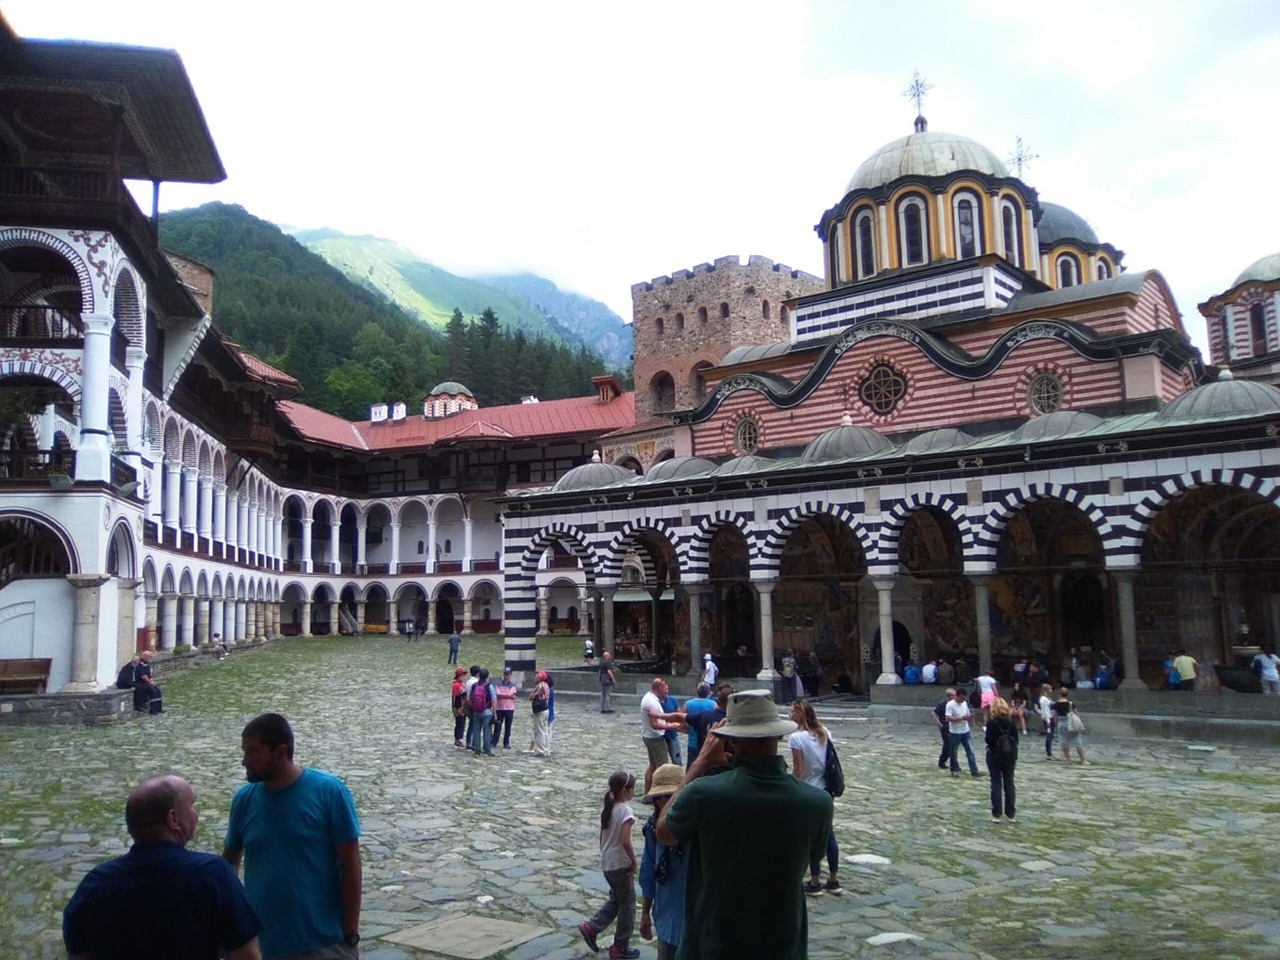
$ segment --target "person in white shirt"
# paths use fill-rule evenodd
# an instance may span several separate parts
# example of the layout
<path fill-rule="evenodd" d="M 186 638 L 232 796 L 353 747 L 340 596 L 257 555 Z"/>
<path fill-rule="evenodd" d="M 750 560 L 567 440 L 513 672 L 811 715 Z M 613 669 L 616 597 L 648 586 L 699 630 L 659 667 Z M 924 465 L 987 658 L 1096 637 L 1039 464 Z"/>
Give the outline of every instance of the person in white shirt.
<path fill-rule="evenodd" d="M 1055 733 L 1055 719 L 1052 709 L 1052 695 L 1053 691 L 1051 685 L 1046 684 L 1041 687 L 1038 703 L 1038 709 L 1043 725 L 1045 742 L 1046 760 L 1053 761 L 1053 745 Z"/>
<path fill-rule="evenodd" d="M 984 729 L 990 717 L 990 707 L 998 692 L 998 682 L 989 672 L 984 670 L 976 679 L 976 683 L 980 691 L 980 701 L 982 722 Z"/>
<path fill-rule="evenodd" d="M 707 684 L 710 689 L 715 689 L 719 671 L 717 664 L 713 661 L 712 654 L 708 653 L 703 656 L 704 664 L 703 673 L 701 677 L 701 682 Z"/>
<path fill-rule="evenodd" d="M 923 684 L 936 684 L 938 680 L 937 672 L 938 668 L 936 660 L 932 660 L 923 665 L 921 678 Z"/>
<path fill-rule="evenodd" d="M 1263 652 L 1256 654 L 1252 661 L 1259 675 L 1263 695 L 1280 695 L 1280 656 L 1276 655 L 1274 645 L 1268 643 Z"/>
<path fill-rule="evenodd" d="M 971 776 L 976 778 L 980 776 L 971 743 L 970 723 L 971 715 L 968 703 L 968 691 L 963 688 L 958 688 L 953 699 L 946 707 L 946 720 L 949 724 L 951 753 L 950 768 L 953 777 L 959 775 L 957 748 L 962 746 L 966 754 Z"/>
<path fill-rule="evenodd" d="M 651 690 L 644 695 L 641 704 L 642 740 L 645 745 L 649 761 L 645 774 L 645 794 L 649 791 L 653 775 L 657 768 L 670 760 L 665 738 L 667 728 L 681 730 L 685 716 L 683 712 L 665 712 L 664 701 L 668 694 L 668 684 L 661 678 L 654 678 L 651 684 Z"/>

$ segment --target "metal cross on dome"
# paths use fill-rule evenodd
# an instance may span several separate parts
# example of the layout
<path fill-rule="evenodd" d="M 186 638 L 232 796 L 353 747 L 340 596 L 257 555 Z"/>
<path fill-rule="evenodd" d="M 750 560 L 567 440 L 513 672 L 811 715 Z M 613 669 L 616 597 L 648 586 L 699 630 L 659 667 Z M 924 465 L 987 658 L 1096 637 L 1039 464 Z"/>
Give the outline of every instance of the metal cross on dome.
<path fill-rule="evenodd" d="M 1039 159 L 1039 155 L 1033 153 L 1023 142 L 1022 137 L 1017 137 L 1014 151 L 1008 158 L 1009 163 L 1015 168 L 1017 177 L 1021 178 L 1024 168 L 1030 165 L 1031 161 Z"/>
<path fill-rule="evenodd" d="M 925 94 L 935 86 L 922 78 L 918 69 L 913 72 L 913 79 L 902 95 L 913 101 L 918 115 L 922 115 L 922 105 Z"/>

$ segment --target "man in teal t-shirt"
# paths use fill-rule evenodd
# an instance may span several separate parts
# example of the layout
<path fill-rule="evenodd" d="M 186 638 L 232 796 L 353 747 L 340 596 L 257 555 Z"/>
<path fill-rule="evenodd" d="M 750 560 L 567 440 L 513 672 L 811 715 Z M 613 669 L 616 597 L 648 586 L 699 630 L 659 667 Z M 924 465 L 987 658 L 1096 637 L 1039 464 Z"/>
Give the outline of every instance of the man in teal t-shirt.
<path fill-rule="evenodd" d="M 336 959 L 357 956 L 362 879 L 358 820 L 351 796 L 341 781 L 329 774 L 302 767 L 293 761 L 293 733 L 285 717 L 269 712 L 251 720 L 242 733 L 243 764 L 248 782 L 233 797 L 222 857 L 237 868 L 245 858 L 245 891 L 263 926 L 260 938 L 263 959 L 303 954 Z"/>
<path fill-rule="evenodd" d="M 807 956 L 807 908 L 801 879 L 812 862 L 825 854 L 834 801 L 826 792 L 793 778 L 777 753 L 779 738 L 798 729 L 793 722 L 779 719 L 771 694 L 762 690 L 737 693 L 730 696 L 725 726 L 714 729 L 687 772 L 685 782 L 665 808 L 657 825 L 657 839 L 666 846 L 687 840 L 686 865 L 685 921 L 678 956 L 682 960 L 709 960 L 713 958 L 766 957 L 770 960 L 804 960 Z M 714 776 L 704 775 L 726 764 L 726 738 L 734 751 L 731 770 Z"/>

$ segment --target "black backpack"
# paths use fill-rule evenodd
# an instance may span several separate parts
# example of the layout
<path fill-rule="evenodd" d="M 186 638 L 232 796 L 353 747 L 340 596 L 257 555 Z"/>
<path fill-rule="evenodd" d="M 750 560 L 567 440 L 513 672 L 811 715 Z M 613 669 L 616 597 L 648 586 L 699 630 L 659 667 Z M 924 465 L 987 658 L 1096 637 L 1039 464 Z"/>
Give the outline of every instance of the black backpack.
<path fill-rule="evenodd" d="M 842 796 L 845 790 L 845 780 L 841 763 L 832 739 L 828 735 L 824 769 L 825 790 L 833 797 L 837 798 Z"/>
<path fill-rule="evenodd" d="M 1018 753 L 1018 746 L 1014 728 L 1010 722 L 1004 722 L 1000 726 L 995 746 L 997 756 L 1003 759 L 1016 758 Z"/>

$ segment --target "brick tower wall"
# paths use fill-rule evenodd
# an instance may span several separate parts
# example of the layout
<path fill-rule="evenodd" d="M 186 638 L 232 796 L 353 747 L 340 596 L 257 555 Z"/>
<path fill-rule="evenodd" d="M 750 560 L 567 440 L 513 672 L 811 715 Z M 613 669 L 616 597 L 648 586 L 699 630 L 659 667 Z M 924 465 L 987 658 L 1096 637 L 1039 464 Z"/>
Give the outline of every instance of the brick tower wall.
<path fill-rule="evenodd" d="M 768 344 L 790 339 L 791 313 L 785 302 L 825 289 L 822 279 L 760 256 L 751 256 L 745 264 L 733 256 L 632 286 L 634 362 L 637 420 L 671 410 L 693 407 L 702 399 L 696 370 L 702 365 L 715 367 L 733 347 Z"/>

